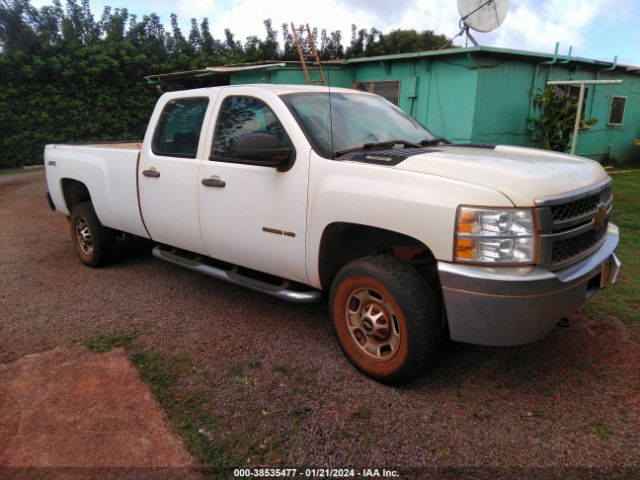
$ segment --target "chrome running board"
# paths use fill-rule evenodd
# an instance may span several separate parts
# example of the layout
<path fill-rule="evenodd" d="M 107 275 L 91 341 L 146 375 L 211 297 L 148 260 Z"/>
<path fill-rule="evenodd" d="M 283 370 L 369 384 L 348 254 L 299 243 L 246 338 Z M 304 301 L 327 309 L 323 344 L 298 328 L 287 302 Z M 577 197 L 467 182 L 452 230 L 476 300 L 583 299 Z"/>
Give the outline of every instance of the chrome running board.
<path fill-rule="evenodd" d="M 200 256 L 197 256 L 193 259 L 187 258 L 179 254 L 177 250 L 169 247 L 164 247 L 159 245 L 153 248 L 152 253 L 155 257 L 200 273 L 241 286 L 281 299 L 298 303 L 313 303 L 321 300 L 321 292 L 317 290 L 294 290 L 290 289 L 290 282 L 283 279 L 281 285 L 276 285 L 252 278 L 246 276 L 240 273 L 238 267 L 234 266 L 227 270 L 203 263 Z"/>

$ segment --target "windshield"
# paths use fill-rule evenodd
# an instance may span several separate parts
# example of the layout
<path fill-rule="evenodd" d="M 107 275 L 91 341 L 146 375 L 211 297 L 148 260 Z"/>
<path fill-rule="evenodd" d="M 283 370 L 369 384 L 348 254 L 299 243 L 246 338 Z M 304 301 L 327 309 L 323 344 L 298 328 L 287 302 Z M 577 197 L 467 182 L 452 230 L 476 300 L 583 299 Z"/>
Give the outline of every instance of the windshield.
<path fill-rule="evenodd" d="M 302 93 L 286 94 L 281 97 L 296 117 L 316 151 L 325 158 L 334 158 L 336 152 L 362 147 L 365 144 L 392 141 L 403 141 L 418 144 L 424 141 L 436 140 L 433 135 L 403 111 L 380 96 L 352 93 L 341 93 Z"/>

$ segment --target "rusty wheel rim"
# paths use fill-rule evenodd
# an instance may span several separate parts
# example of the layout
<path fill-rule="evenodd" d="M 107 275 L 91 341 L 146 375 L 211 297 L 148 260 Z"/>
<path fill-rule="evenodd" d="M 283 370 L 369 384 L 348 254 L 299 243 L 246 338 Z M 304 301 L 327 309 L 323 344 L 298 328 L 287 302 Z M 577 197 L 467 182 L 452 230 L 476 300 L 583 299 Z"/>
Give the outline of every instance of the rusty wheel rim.
<path fill-rule="evenodd" d="M 379 361 L 387 361 L 397 353 L 400 342 L 400 327 L 396 313 L 391 305 L 379 291 L 368 287 L 354 290 L 349 296 L 346 302 L 345 315 L 351 338 L 361 352 L 370 358 Z"/>
<path fill-rule="evenodd" d="M 85 220 L 81 218 L 77 218 L 75 224 L 75 230 L 77 238 L 78 244 L 82 252 L 86 255 L 90 255 L 93 251 L 93 242 L 92 238 L 91 231 L 88 224 Z"/>

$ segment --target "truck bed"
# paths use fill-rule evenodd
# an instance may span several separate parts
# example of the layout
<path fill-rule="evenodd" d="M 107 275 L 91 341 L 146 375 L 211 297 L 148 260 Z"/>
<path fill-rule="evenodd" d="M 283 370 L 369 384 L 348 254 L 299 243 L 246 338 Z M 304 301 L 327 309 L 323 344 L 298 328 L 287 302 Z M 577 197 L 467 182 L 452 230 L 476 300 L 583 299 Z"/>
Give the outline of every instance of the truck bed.
<path fill-rule="evenodd" d="M 70 146 L 88 147 L 107 148 L 122 149 L 131 150 L 140 150 L 143 144 L 142 141 L 108 141 L 110 142 L 90 143 L 73 143 L 55 144 L 56 147 L 65 146 L 65 147 Z"/>
<path fill-rule="evenodd" d="M 142 147 L 142 142 L 111 142 L 107 143 L 102 143 L 88 144 L 84 146 L 89 146 L 101 148 L 110 148 L 127 149 L 140 150 Z"/>
<path fill-rule="evenodd" d="M 137 186 L 137 167 L 142 144 L 131 141 L 115 142 L 46 145 L 45 150 L 45 165 L 48 188 L 53 204 L 58 211 L 69 214 L 64 192 L 69 179 L 84 184 L 91 195 L 91 200 L 102 224 L 113 229 L 145 237 L 147 236 L 139 209 Z"/>

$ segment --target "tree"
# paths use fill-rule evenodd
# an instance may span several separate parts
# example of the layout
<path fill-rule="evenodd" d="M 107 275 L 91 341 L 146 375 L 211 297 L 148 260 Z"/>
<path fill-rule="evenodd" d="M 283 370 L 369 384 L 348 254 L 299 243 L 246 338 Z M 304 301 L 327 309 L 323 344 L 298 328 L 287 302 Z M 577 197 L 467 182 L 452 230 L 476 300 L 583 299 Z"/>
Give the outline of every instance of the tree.
<path fill-rule="evenodd" d="M 260 42 L 260 50 L 259 54 L 262 60 L 272 60 L 279 59 L 280 56 L 278 40 L 277 39 L 277 32 L 273 28 L 271 19 L 268 19 L 263 22 L 266 30 L 266 39 L 262 42 Z"/>
<path fill-rule="evenodd" d="M 141 138 L 159 92 L 142 80 L 145 75 L 203 68 L 214 65 L 271 60 L 298 60 L 298 55 L 289 26 L 282 24 L 282 50 L 270 18 L 264 21 L 265 33 L 264 39 L 252 34 L 244 42 L 238 41 L 229 29 L 225 30 L 223 38 L 217 39 L 212 35 L 208 19 L 191 19 L 188 39 L 183 35 L 177 15 L 170 15 L 170 28 L 166 30 L 157 14 L 131 15 L 126 8 L 105 7 L 96 21 L 87 0 L 52 0 L 52 4 L 36 9 L 26 0 L 0 0 L 0 168 L 40 161 L 44 144 L 74 141 L 94 141 Z M 322 60 L 436 48 L 445 41 L 432 32 L 396 31 L 384 34 L 376 29 L 359 29 L 353 24 L 351 42 L 345 53 L 341 31 L 312 30 Z M 190 79 L 188 84 L 176 82 L 171 88 L 183 88 L 211 82 L 212 76 L 201 79 Z"/>
<path fill-rule="evenodd" d="M 192 48 L 194 52 L 202 50 L 203 42 L 203 38 L 201 34 L 199 26 L 196 18 L 191 18 L 191 28 L 189 36 L 189 43 Z"/>

